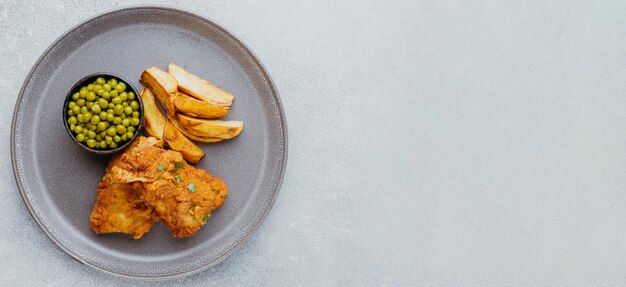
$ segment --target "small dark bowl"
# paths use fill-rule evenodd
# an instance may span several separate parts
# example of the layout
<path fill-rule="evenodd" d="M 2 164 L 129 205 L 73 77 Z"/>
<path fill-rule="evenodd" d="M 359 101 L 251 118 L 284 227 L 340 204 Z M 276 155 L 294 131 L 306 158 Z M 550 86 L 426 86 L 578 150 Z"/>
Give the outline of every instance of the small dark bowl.
<path fill-rule="evenodd" d="M 119 76 L 108 73 L 96 73 L 87 76 L 78 81 L 68 92 L 64 101 L 62 118 L 64 123 L 65 129 L 74 142 L 83 149 L 91 153 L 103 155 L 115 153 L 124 149 L 138 136 L 143 127 L 144 115 L 144 109 L 142 100 L 138 92 L 130 83 L 130 82 Z M 127 92 L 131 91 L 136 95 L 136 99 L 139 104 L 139 112 L 140 116 L 139 118 L 140 122 L 132 138 L 123 144 L 114 149 L 105 150 L 101 149 L 93 149 L 78 141 L 70 129 L 68 122 L 67 124 L 68 114 L 67 116 L 69 102 L 72 100 L 72 95 L 80 90 L 82 86 L 95 81 L 98 77 L 102 77 L 106 79 L 114 78 L 118 81 L 121 81 L 125 83 Z"/>

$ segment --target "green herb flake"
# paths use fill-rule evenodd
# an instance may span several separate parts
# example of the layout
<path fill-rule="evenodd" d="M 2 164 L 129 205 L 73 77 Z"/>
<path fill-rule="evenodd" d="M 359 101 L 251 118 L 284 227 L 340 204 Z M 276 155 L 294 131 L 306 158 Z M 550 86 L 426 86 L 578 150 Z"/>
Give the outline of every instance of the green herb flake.
<path fill-rule="evenodd" d="M 175 176 L 176 183 L 180 183 L 181 179 L 180 176 Z"/>
<path fill-rule="evenodd" d="M 211 213 L 207 213 L 203 218 L 203 224 L 207 224 L 206 223 L 210 217 L 211 215 Z"/>
<path fill-rule="evenodd" d="M 166 168 L 166 164 L 162 164 L 158 166 L 158 171 L 162 171 Z"/>
<path fill-rule="evenodd" d="M 180 168 L 184 168 L 183 164 L 180 162 L 179 162 L 174 166 L 176 167 L 172 170 L 175 172 L 177 172 Z"/>
<path fill-rule="evenodd" d="M 190 183 L 187 187 L 189 191 L 193 193 L 194 192 L 196 191 L 196 185 L 194 183 Z"/>

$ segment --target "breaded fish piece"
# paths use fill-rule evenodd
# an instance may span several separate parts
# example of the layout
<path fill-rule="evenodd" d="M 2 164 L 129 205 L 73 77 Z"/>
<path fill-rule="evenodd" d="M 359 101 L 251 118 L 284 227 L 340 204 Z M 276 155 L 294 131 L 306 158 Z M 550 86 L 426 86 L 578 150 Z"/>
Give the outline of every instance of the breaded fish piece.
<path fill-rule="evenodd" d="M 107 168 L 103 179 L 98 186 L 96 202 L 90 217 L 90 225 L 96 234 L 121 232 L 130 234 L 135 239 L 141 238 L 143 234 L 149 231 L 154 223 L 158 220 L 158 216 L 154 209 L 150 206 L 145 204 L 141 198 L 138 188 L 135 184 L 117 182 L 111 176 L 111 168 L 120 164 L 120 156 L 112 159 Z"/>
<path fill-rule="evenodd" d="M 155 138 L 138 137 L 126 151 L 111 162 L 105 179 L 115 183 L 126 184 L 133 183 L 134 194 L 147 206 L 153 209 L 160 219 L 167 224 L 175 237 L 185 237 L 193 235 L 201 226 L 205 224 L 211 212 L 221 206 L 228 193 L 226 184 L 218 178 L 212 176 L 209 172 L 199 169 L 187 164 L 179 152 L 163 149 Z"/>

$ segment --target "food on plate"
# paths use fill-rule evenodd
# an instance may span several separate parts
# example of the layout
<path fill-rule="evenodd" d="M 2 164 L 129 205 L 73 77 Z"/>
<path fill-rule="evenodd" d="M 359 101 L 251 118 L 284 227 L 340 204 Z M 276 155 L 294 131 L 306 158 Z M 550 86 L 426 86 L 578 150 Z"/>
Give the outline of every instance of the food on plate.
<path fill-rule="evenodd" d="M 94 81 L 82 87 L 72 95 L 66 107 L 66 121 L 72 134 L 78 142 L 92 149 L 107 150 L 116 148 L 131 140 L 138 131 L 141 121 L 141 105 L 132 91 L 127 91 L 127 84 L 114 78 L 107 79 L 99 77 Z"/>
<path fill-rule="evenodd" d="M 168 73 L 154 66 L 145 70 L 140 77 L 140 81 L 145 87 L 149 88 L 166 110 L 168 117 L 172 117 L 175 111 L 174 100 L 178 92 L 178 88 L 177 81 Z"/>
<path fill-rule="evenodd" d="M 174 63 L 170 63 L 168 66 L 168 73 L 172 75 L 178 84 L 179 88 L 186 93 L 200 100 L 206 100 L 218 106 L 228 107 L 232 105 L 234 99 L 233 95 L 223 90 L 204 79 L 201 78 L 185 70 Z"/>
<path fill-rule="evenodd" d="M 163 134 L 163 138 L 166 144 L 173 150 L 180 152 L 185 159 L 189 162 L 193 163 L 197 163 L 205 154 L 202 149 L 195 144 L 188 138 L 168 119 L 165 125 Z"/>
<path fill-rule="evenodd" d="M 166 121 L 166 119 L 159 109 L 152 93 L 150 89 L 144 88 L 140 93 L 144 108 L 144 116 L 145 120 L 144 124 L 144 128 L 147 135 L 162 140 Z"/>
<path fill-rule="evenodd" d="M 222 117 L 228 114 L 230 108 L 226 107 L 218 106 L 208 101 L 204 100 L 199 100 L 184 93 L 179 92 L 174 100 L 174 104 L 176 111 L 193 117 L 206 118 L 210 119 Z"/>
<path fill-rule="evenodd" d="M 228 193 L 226 184 L 206 171 L 194 167 L 186 163 L 181 153 L 170 150 L 166 150 L 159 146 L 160 141 L 153 137 L 138 137 L 126 151 L 112 160 L 100 185 L 104 187 L 110 184 L 122 190 L 124 200 L 120 200 L 118 196 L 107 195 L 117 193 L 104 193 L 112 188 L 99 188 L 98 200 L 91 215 L 91 225 L 96 233 L 113 232 L 124 232 L 132 234 L 135 239 L 139 238 L 150 229 L 153 222 L 153 214 L 167 224 L 175 237 L 187 237 L 192 235 L 204 224 L 214 210 L 220 207 Z M 108 229 L 100 228 L 105 225 Z"/>
<path fill-rule="evenodd" d="M 150 135 L 164 139 L 166 144 L 172 149 L 181 152 L 187 161 L 194 163 L 200 160 L 205 154 L 191 140 L 203 142 L 217 142 L 232 138 L 240 134 L 243 128 L 243 121 L 233 121 L 209 120 L 227 115 L 234 98 L 232 94 L 225 92 L 207 81 L 187 71 L 173 63 L 169 63 L 168 70 L 170 75 L 156 67 L 150 67 L 141 73 L 141 82 L 146 86 L 144 99 L 144 92 L 141 93 L 146 106 L 146 132 Z M 166 110 L 167 118 L 163 130 L 151 128 L 150 118 L 154 120 L 159 128 L 164 120 L 153 103 L 155 97 Z"/>
<path fill-rule="evenodd" d="M 243 130 L 243 122 L 239 121 L 231 121 L 213 120 L 194 118 L 181 114 L 177 114 L 178 124 L 184 131 L 200 138 L 217 139 L 230 139 L 238 135 Z"/>
<path fill-rule="evenodd" d="M 141 200 L 140 186 L 131 183 L 127 181 L 120 182 L 112 172 L 112 168 L 122 165 L 121 157 L 117 156 L 110 161 L 104 175 L 102 180 L 98 185 L 96 201 L 90 217 L 90 225 L 96 234 L 109 233 L 128 233 L 135 239 L 141 238 L 145 233 L 149 231 L 154 223 L 158 220 L 158 216 L 155 210 Z M 148 146 L 144 140 L 135 140 L 127 150 L 129 152 L 144 148 Z"/>

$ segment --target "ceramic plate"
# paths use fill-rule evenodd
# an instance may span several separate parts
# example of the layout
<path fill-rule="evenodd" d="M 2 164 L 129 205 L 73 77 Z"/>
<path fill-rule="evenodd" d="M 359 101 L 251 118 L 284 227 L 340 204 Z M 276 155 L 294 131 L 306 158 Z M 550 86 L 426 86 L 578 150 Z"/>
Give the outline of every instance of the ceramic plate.
<path fill-rule="evenodd" d="M 25 80 L 14 111 L 11 148 L 15 177 L 26 206 L 35 220 L 52 241 L 76 260 L 103 271 L 128 277 L 157 278 L 182 276 L 214 266 L 243 244 L 267 215 L 278 193 L 285 169 L 287 150 L 287 134 L 284 113 L 276 90 L 265 68 L 244 44 L 229 32 L 207 19 L 181 10 L 159 7 L 132 7 L 105 13 L 88 20 L 69 30 L 50 46 L 36 63 Z M 121 234 L 96 235 L 88 226 L 89 216 L 95 201 L 97 186 L 104 172 L 109 157 L 93 155 L 79 148 L 66 133 L 60 115 L 65 94 L 80 78 L 93 73 L 104 72 L 122 76 L 140 90 L 139 75 L 146 67 L 157 66 L 163 69 L 172 61 L 235 95 L 236 99 L 226 119 L 244 120 L 244 131 L 234 139 L 214 144 L 200 144 L 207 156 L 196 166 L 210 171 L 228 184 L 229 194 L 223 207 L 214 212 L 207 224 L 194 236 L 183 239 L 174 238 L 164 223 L 157 223 L 141 240 L 132 240 L 129 235 Z"/>

